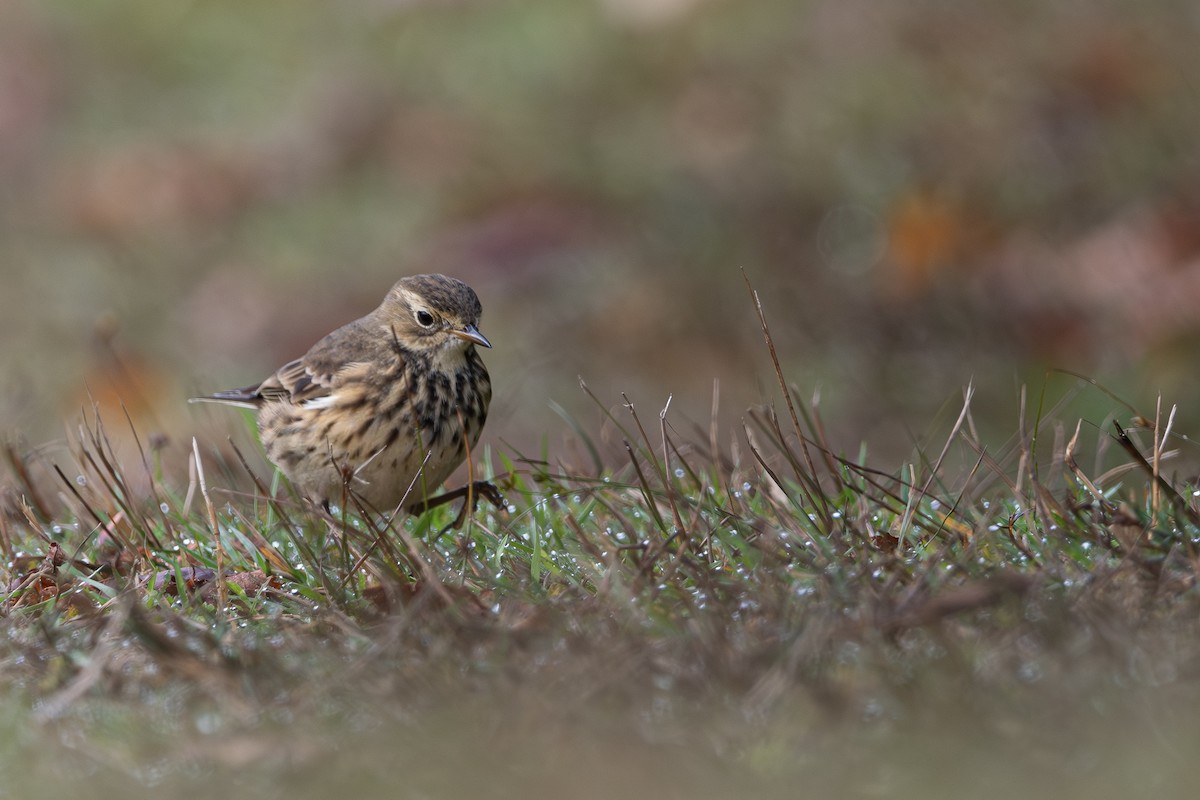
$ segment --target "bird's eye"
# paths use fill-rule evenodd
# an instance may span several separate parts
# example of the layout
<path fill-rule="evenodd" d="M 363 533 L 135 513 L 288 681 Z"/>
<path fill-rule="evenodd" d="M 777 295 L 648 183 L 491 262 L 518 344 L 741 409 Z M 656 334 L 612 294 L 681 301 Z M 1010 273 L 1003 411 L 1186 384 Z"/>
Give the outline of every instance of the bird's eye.
<path fill-rule="evenodd" d="M 429 327 L 433 325 L 434 321 L 433 315 L 429 312 L 423 309 L 416 311 L 415 318 L 420 325 L 424 327 Z"/>

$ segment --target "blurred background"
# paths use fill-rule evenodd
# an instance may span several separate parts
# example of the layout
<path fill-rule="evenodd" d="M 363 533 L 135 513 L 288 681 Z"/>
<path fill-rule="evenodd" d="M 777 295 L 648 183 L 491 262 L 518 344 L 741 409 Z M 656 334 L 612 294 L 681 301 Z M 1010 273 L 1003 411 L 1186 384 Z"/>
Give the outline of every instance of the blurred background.
<path fill-rule="evenodd" d="M 1178 401 L 1185 430 L 1200 396 L 1193 370 L 1200 316 L 1200 5 L 1184 1 L 1097 0 L 1087 3 L 812 0 L 407 0 L 69 3 L 7 0 L 0 14 L 0 435 L 29 447 L 56 440 L 93 400 L 116 430 L 123 401 L 143 437 L 162 433 L 181 458 L 192 433 L 215 437 L 246 427 L 233 411 L 186 405 L 186 396 L 251 383 L 307 349 L 319 336 L 373 308 L 398 276 L 436 270 L 464 278 L 481 295 L 496 395 L 485 441 L 535 450 L 570 438 L 551 402 L 595 428 L 602 414 L 579 388 L 580 375 L 603 402 L 617 406 L 624 391 L 650 419 L 672 394 L 672 420 L 708 424 L 715 380 L 726 425 L 779 394 L 740 270 L 760 291 L 786 373 L 805 396 L 817 391 L 834 442 L 853 454 L 864 440 L 882 457 L 902 456 L 939 415 L 953 415 L 970 380 L 984 432 L 1012 433 L 1021 383 L 1039 389 L 1052 367 L 1085 373 L 1142 407 Z M 1115 404 L 1094 392 L 1097 420 Z"/>

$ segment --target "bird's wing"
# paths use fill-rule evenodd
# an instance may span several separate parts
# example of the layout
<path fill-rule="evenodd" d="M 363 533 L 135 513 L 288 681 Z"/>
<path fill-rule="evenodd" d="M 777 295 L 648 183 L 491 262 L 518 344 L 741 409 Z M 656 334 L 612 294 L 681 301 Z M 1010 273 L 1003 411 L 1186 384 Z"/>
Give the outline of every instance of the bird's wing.
<path fill-rule="evenodd" d="M 290 362 L 282 367 L 259 387 L 258 394 L 266 401 L 282 399 L 298 404 L 329 396 L 338 382 L 338 376 L 347 364 L 335 363 L 327 359 L 314 359 L 311 353 L 304 357 Z"/>
<path fill-rule="evenodd" d="M 349 374 L 359 374 L 362 370 L 364 353 L 377 345 L 370 335 L 364 320 L 358 320 L 347 325 L 322 339 L 302 357 L 287 363 L 261 383 L 239 389 L 218 392 L 210 396 L 194 399 L 257 408 L 270 401 L 286 400 L 296 404 L 313 402 L 330 396 Z"/>

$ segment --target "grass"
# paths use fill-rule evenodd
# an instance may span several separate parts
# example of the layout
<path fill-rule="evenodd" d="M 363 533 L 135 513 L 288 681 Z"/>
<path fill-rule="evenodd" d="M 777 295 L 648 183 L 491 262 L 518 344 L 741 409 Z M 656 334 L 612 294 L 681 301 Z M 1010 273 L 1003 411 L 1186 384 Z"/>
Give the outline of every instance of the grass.
<path fill-rule="evenodd" d="M 414 797 L 462 794 L 612 796 L 616 791 L 716 797 L 734 791 L 784 796 L 799 780 L 828 793 L 926 795 L 933 784 L 976 794 L 981 785 L 1060 790 L 1087 776 L 1098 790 L 1172 789 L 1184 762 L 1171 755 L 1198 731 L 1187 709 L 1198 692 L 1195 577 L 1200 529 L 1192 443 L 1173 429 L 1174 410 L 1139 415 L 1089 381 L 1060 375 L 1026 394 L 1013 437 L 997 447 L 976 435 L 970 386 L 950 424 L 897 470 L 874 468 L 865 447 L 848 456 L 825 438 L 817 401 L 804 404 L 779 368 L 766 319 L 756 306 L 782 391 L 782 407 L 751 408 L 738 432 L 688 425 L 622 397 L 596 431 L 573 419 L 577 456 L 489 448 L 472 454 L 476 474 L 502 489 L 503 505 L 481 504 L 456 530 L 454 506 L 393 520 L 359 513 L 352 499 L 327 514 L 255 473 L 258 455 L 196 442 L 188 479 L 175 478 L 148 448 L 122 462 L 103 419 L 91 418 L 77 431 L 73 464 L 50 464 L 51 480 L 37 479 L 39 456 L 8 450 L 14 481 L 0 535 L 7 564 L 2 678 L 13 698 L 2 719 L 17 745 L 0 773 L 7 785 L 118 791 L 132 783 L 169 791 L 194 782 L 273 795 L 402 789 Z M 1071 404 L 1085 394 L 1111 399 L 1113 415 L 1097 422 L 1070 418 Z M 1111 765 L 1117 752 L 1144 766 L 1147 784 Z M 1022 764 L 1019 777 L 987 765 L 985 753 Z"/>

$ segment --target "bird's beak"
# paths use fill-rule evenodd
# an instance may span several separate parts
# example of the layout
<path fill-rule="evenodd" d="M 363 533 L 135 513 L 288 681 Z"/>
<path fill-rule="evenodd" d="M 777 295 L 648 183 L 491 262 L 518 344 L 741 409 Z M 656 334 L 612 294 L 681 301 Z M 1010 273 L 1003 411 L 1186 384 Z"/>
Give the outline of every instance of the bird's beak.
<path fill-rule="evenodd" d="M 491 349 L 491 345 L 487 338 L 473 324 L 469 324 L 460 329 L 455 329 L 451 331 L 452 334 L 471 343 L 477 344 Z"/>

